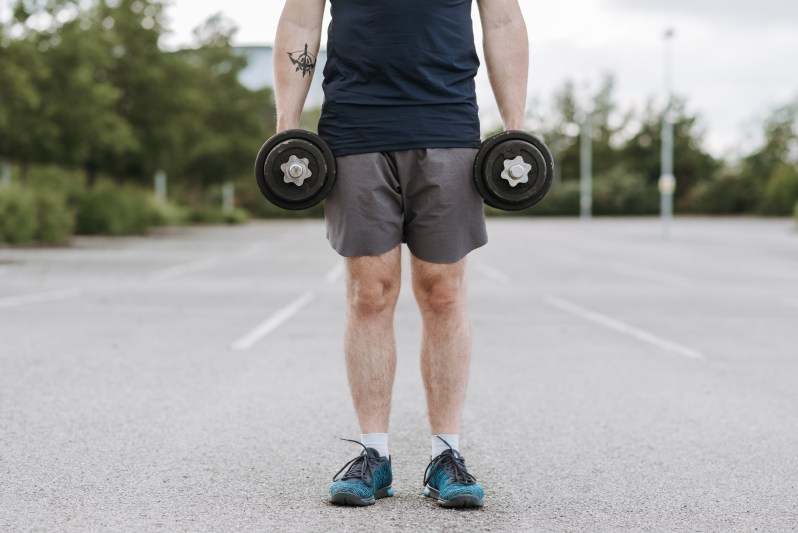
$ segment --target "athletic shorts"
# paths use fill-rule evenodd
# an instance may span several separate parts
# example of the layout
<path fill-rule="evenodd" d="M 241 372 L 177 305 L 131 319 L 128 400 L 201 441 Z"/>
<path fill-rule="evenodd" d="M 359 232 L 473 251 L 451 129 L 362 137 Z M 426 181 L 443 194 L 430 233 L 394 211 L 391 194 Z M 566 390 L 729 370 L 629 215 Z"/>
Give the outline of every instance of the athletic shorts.
<path fill-rule="evenodd" d="M 338 253 L 345 257 L 382 255 L 404 241 L 413 255 L 424 261 L 435 263 L 453 263 L 487 242 L 487 233 L 482 199 L 473 181 L 473 166 L 477 150 L 470 148 L 437 148 L 354 154 L 336 158 L 337 174 L 336 181 L 324 204 L 327 238 Z"/>

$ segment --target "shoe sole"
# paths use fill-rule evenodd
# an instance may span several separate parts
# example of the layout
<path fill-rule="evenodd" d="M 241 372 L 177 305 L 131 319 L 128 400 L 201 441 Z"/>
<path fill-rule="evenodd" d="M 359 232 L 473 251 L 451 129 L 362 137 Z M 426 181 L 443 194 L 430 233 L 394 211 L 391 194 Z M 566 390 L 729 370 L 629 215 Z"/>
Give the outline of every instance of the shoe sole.
<path fill-rule="evenodd" d="M 463 495 L 454 497 L 447 500 L 441 498 L 438 490 L 428 486 L 426 488 L 425 486 L 424 497 L 435 498 L 439 506 L 446 508 L 479 508 L 483 507 L 483 500 L 471 495 Z"/>
<path fill-rule="evenodd" d="M 357 506 L 359 507 L 373 505 L 377 499 L 381 499 L 387 497 L 392 497 L 394 494 L 393 490 L 390 486 L 379 490 L 375 494 L 375 496 L 367 499 L 360 498 L 355 493 L 341 492 L 334 494 L 330 497 L 330 503 L 343 506 Z"/>

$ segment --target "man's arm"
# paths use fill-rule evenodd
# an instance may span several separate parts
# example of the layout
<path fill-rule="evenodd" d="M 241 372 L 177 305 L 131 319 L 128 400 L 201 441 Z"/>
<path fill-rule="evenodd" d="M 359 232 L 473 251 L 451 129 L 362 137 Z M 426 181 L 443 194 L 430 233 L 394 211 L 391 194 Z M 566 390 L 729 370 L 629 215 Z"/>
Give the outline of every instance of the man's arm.
<path fill-rule="evenodd" d="M 517 0 L 478 0 L 481 22 L 483 30 L 483 45 L 490 83 L 506 130 L 524 130 L 524 124 L 528 71 L 528 40 L 526 26 Z"/>
<path fill-rule="evenodd" d="M 320 45 L 321 33 L 325 4 L 325 0 L 286 0 L 277 28 L 273 53 L 275 98 L 277 115 L 277 132 L 298 128 L 301 114 L 310 86 Z"/>

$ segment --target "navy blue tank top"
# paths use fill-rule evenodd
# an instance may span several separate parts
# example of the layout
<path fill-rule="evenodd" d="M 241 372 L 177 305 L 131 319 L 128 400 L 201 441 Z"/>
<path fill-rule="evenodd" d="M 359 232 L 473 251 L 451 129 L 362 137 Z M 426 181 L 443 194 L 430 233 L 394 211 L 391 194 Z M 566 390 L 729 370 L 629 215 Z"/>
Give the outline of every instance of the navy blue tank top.
<path fill-rule="evenodd" d="M 331 0 L 332 21 L 328 30 L 327 61 L 324 70 L 324 102 L 318 132 L 330 145 L 335 155 L 424 148 L 461 147 L 480 147 L 479 122 L 474 79 L 480 63 L 475 48 L 471 16 L 471 0 Z"/>

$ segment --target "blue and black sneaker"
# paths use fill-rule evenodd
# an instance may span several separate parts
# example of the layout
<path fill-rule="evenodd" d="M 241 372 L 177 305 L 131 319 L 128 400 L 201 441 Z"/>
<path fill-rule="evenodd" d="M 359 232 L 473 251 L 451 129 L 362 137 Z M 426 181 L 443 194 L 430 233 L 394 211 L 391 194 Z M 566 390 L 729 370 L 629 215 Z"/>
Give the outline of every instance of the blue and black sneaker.
<path fill-rule="evenodd" d="M 424 495 L 428 497 L 435 497 L 440 506 L 450 508 L 464 508 L 483 507 L 484 491 L 476 482 L 475 476 L 468 473 L 463 456 L 443 439 L 440 439 L 450 448 L 431 460 L 425 472 L 424 479 L 425 490 Z"/>
<path fill-rule="evenodd" d="M 340 505 L 365 506 L 374 504 L 377 499 L 393 496 L 392 483 L 392 470 L 390 457 L 382 457 L 374 448 L 368 448 L 358 441 L 342 439 L 359 444 L 364 448 L 362 453 L 344 465 L 333 478 L 333 482 L 329 489 L 331 503 Z"/>

